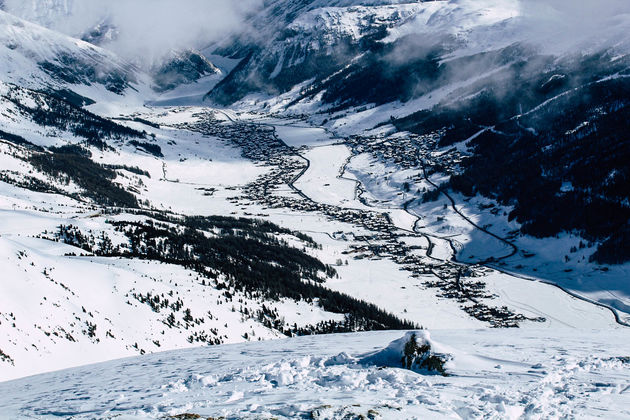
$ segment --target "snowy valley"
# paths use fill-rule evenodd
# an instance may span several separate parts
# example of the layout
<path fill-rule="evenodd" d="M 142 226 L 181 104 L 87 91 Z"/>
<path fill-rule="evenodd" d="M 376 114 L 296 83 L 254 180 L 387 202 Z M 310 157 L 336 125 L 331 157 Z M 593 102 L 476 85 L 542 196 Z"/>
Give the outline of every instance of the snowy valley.
<path fill-rule="evenodd" d="M 63 34 L 58 24 L 82 10 L 74 1 L 0 2 L 0 418 L 627 418 L 630 414 L 630 271 L 627 115 L 630 67 L 627 38 L 630 9 L 614 0 L 593 26 L 608 24 L 596 42 L 583 37 L 559 39 L 543 51 L 538 47 L 552 29 L 520 1 L 449 1 L 269 0 L 239 12 L 243 30 L 164 50 L 158 63 L 131 59 L 120 45 L 128 29 L 113 3 L 107 14 Z M 417 366 L 402 366 L 410 347 L 419 353 Z M 567 11 L 558 3 L 554 18 Z M 534 21 L 538 38 L 529 38 Z"/>

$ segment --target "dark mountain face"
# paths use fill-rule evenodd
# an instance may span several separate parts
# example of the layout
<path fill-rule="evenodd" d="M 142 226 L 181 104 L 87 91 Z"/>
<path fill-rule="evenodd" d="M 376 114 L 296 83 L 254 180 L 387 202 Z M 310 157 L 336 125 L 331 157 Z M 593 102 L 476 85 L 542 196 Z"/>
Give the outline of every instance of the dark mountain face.
<path fill-rule="evenodd" d="M 630 158 L 630 107 L 630 60 L 626 57 L 618 59 L 604 53 L 568 58 L 559 62 L 547 57 L 538 57 L 513 64 L 499 77 L 481 81 L 462 94 L 466 99 L 447 105 L 440 105 L 429 111 L 419 112 L 394 122 L 397 128 L 423 134 L 441 132 L 441 145 L 446 146 L 471 138 L 467 143 L 472 155 L 463 162 L 460 174 L 453 176 L 450 182 L 452 188 L 468 195 L 481 194 L 515 207 L 509 216 L 522 224 L 522 232 L 538 237 L 552 236 L 564 231 L 578 231 L 589 240 L 605 242 L 593 258 L 600 263 L 618 263 L 630 260 L 630 247 L 614 247 L 609 244 L 621 244 L 628 235 L 630 216 L 630 170 L 627 163 Z"/>
<path fill-rule="evenodd" d="M 211 100 L 226 105 L 241 99 L 249 93 L 262 92 L 272 95 L 287 92 L 295 86 L 311 79 L 315 80 L 309 91 L 312 95 L 326 88 L 322 84 L 325 79 L 352 63 L 357 67 L 364 69 L 370 65 L 370 60 L 378 60 L 379 56 L 370 56 L 358 63 L 354 63 L 362 54 L 371 53 L 373 48 L 382 48 L 376 43 L 387 35 L 387 29 L 401 22 L 405 17 L 394 8 L 385 12 L 367 10 L 335 9 L 336 6 L 362 3 L 354 1 L 269 1 L 266 8 L 250 22 L 253 29 L 225 42 L 216 49 L 217 54 L 243 59 L 240 65 L 208 95 Z M 343 26 L 343 16 L 349 12 L 353 18 L 352 26 Z M 319 14 L 322 8 L 330 11 Z M 388 2 L 370 2 L 384 4 Z"/>
<path fill-rule="evenodd" d="M 83 57 L 70 54 L 60 53 L 54 60 L 38 62 L 39 67 L 54 79 L 62 83 L 77 84 L 101 84 L 105 86 L 107 90 L 122 95 L 125 90 L 133 83 L 138 82 L 131 67 L 111 67 L 107 69 L 103 64 L 95 61 L 87 60 Z"/>
<path fill-rule="evenodd" d="M 192 50 L 188 50 L 176 54 L 172 57 L 163 63 L 155 70 L 153 75 L 157 91 L 164 91 L 172 89 L 179 85 L 194 82 L 207 75 L 218 73 L 221 71 L 216 67 L 205 57 L 201 53 Z"/>
<path fill-rule="evenodd" d="M 81 39 L 87 42 L 91 43 L 95 45 L 102 45 L 112 41 L 116 40 L 119 34 L 118 28 L 108 20 L 105 19 L 99 23 L 89 30 L 84 33 Z"/>

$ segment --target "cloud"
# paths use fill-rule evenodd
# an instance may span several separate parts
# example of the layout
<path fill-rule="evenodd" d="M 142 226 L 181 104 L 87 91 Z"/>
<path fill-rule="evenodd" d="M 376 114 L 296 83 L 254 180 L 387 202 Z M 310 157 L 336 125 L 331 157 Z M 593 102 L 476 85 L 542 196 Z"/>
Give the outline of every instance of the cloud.
<path fill-rule="evenodd" d="M 262 0 L 71 0 L 5 0 L 5 8 L 10 12 L 27 19 L 72 36 L 79 37 L 99 23 L 107 21 L 118 29 L 118 37 L 106 46 L 131 61 L 150 65 L 172 49 L 187 48 L 202 48 L 225 37 L 232 32 L 244 30 L 246 15 L 262 5 Z"/>
<path fill-rule="evenodd" d="M 521 38 L 541 47 L 545 51 L 550 53 L 559 54 L 608 48 L 616 48 L 620 50 L 629 50 L 630 44 L 627 35 L 630 30 L 630 3 L 626 0 L 608 0 L 586 1 L 564 0 L 522 0 L 519 2 L 520 14 Z"/>
<path fill-rule="evenodd" d="M 421 12 L 398 28 L 393 29 L 390 39 L 405 35 L 422 35 L 429 43 L 438 34 L 448 34 L 462 41 L 460 49 L 461 54 L 473 53 L 500 48 L 519 42 L 535 47 L 542 52 L 559 55 L 579 51 L 585 51 L 611 47 L 629 50 L 630 40 L 627 35 L 630 31 L 630 1 L 624 0 L 447 0 L 449 1 L 423 3 Z"/>

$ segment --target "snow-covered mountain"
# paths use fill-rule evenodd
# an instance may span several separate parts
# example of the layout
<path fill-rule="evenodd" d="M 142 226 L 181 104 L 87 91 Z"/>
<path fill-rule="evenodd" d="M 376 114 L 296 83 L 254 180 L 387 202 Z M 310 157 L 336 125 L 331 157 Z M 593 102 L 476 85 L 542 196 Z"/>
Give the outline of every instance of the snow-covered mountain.
<path fill-rule="evenodd" d="M 455 87 L 462 87 L 518 59 L 526 60 L 539 54 L 561 55 L 612 48 L 626 53 L 628 45 L 623 36 L 630 25 L 625 8 L 616 14 L 621 4 L 612 0 L 603 14 L 583 5 L 574 6 L 569 2 L 556 1 L 551 3 L 489 0 L 475 1 L 466 0 L 429 2 L 413 1 L 296 1 L 267 1 L 261 10 L 251 18 L 249 25 L 254 29 L 222 41 L 216 47 L 220 52 L 245 59 L 238 72 L 211 93 L 210 97 L 222 103 L 232 103 L 251 93 L 264 92 L 274 94 L 287 92 L 299 85 L 302 94 L 295 99 L 302 102 L 324 92 L 319 105 L 339 105 L 346 101 L 356 104 L 382 103 L 400 101 L 405 102 L 435 92 L 434 105 Z M 577 30 L 573 24 L 588 13 L 593 22 Z M 349 79 L 344 87 L 334 85 L 337 80 Z M 368 82 L 369 89 L 361 89 L 363 82 Z"/>
<path fill-rule="evenodd" d="M 47 57 L 40 57 L 38 65 L 67 79 L 78 78 L 82 72 L 99 73 L 109 73 L 99 76 L 112 78 L 110 67 L 126 67 L 125 74 L 117 77 L 126 79 L 116 84 L 114 80 L 108 81 L 108 90 L 119 90 L 126 87 L 123 82 L 133 73 L 130 81 L 137 84 L 138 73 L 147 74 L 153 79 L 150 83 L 157 92 L 163 93 L 183 85 L 193 85 L 201 79 L 205 79 L 197 87 L 183 86 L 184 91 L 197 90 L 199 95 L 204 94 L 226 75 L 206 57 L 195 49 L 195 45 L 205 46 L 205 41 L 201 39 L 195 43 L 188 45 L 183 41 L 170 40 L 166 34 L 154 42 L 140 29 L 130 30 L 136 26 L 142 26 L 142 22 L 154 29 L 153 25 L 160 26 L 165 17 L 151 25 L 149 16 L 144 17 L 143 6 L 116 2 L 108 5 L 97 2 L 85 2 L 46 0 L 42 1 L 22 2 L 10 1 L 0 8 L 10 13 L 12 19 L 20 18 L 37 24 L 52 31 L 42 32 L 40 36 L 50 38 L 49 44 L 58 47 L 63 43 L 58 40 L 61 36 L 59 32 L 75 38 L 79 38 L 89 44 L 91 49 L 106 54 L 100 60 L 98 72 L 91 63 L 86 63 L 74 57 L 75 52 L 47 51 Z M 26 48 L 33 43 L 26 39 L 17 39 L 6 45 L 22 45 Z M 73 63 L 75 68 L 60 72 L 56 64 L 60 61 L 68 67 Z M 164 5 L 160 5 L 151 13 L 154 20 Z M 140 14 L 135 24 L 128 14 Z M 28 27 L 27 33 L 38 32 L 34 27 Z M 144 91 L 144 100 L 150 99 L 149 93 Z M 44 61 L 55 62 L 43 67 Z M 138 46 L 123 46 L 124 42 Z M 196 28 L 184 27 L 189 32 Z M 210 78 L 215 83 L 208 83 Z M 161 30 L 168 31 L 168 27 Z M 78 80 L 65 80 L 73 82 Z"/>
<path fill-rule="evenodd" d="M 162 91 L 171 90 L 181 85 L 186 85 L 198 81 L 204 77 L 221 75 L 221 70 L 208 60 L 202 53 L 192 50 L 173 52 L 165 58 L 159 66 L 153 70 L 154 78 L 157 90 Z"/>
<path fill-rule="evenodd" d="M 52 88 L 64 85 L 99 85 L 111 92 L 122 94 L 127 89 L 141 82 L 137 69 L 121 60 L 112 53 L 85 42 L 68 37 L 23 20 L 0 10 L 0 35 L 2 63 L 0 70 L 3 82 L 13 83 L 25 87 L 40 89 L 48 87 Z"/>
<path fill-rule="evenodd" d="M 621 2 L 611 0 L 603 12 L 580 4 L 569 13 L 564 2 L 482 1 L 268 0 L 239 14 L 247 18 L 206 45 L 159 45 L 161 62 L 135 66 L 109 49 L 126 38 L 114 17 L 88 14 L 73 37 L 56 32 L 56 19 L 77 21 L 75 2 L 41 0 L 4 3 L 5 8 L 37 23 L 0 11 L 0 302 L 0 381 L 132 355 L 141 359 L 108 364 L 106 370 L 126 365 L 137 388 L 144 388 L 149 374 L 159 382 L 143 403 L 126 396 L 112 403 L 90 393 L 84 406 L 47 402 L 74 393 L 74 386 L 45 393 L 1 400 L 12 417 L 111 416 L 118 405 L 128 417 L 201 416 L 359 416 L 395 418 L 396 414 L 474 417 L 520 417 L 571 416 L 581 408 L 592 414 L 608 403 L 627 411 L 623 342 L 630 319 L 628 224 L 630 220 L 627 123 L 630 64 L 625 34 L 630 10 Z M 183 351 L 146 357 L 161 351 L 307 335 L 382 330 L 430 329 L 439 339 L 408 344 L 419 352 L 428 342 L 447 361 L 448 378 L 424 377 L 426 370 L 400 371 L 390 350 L 405 348 L 398 340 L 369 364 L 365 353 L 401 336 L 401 332 L 311 338 L 272 344 Z M 5 385 L 37 389 L 65 374 L 51 374 Z M 301 403 L 284 404 L 288 393 L 304 393 L 309 386 L 321 387 L 323 397 L 305 396 Z M 128 394 L 132 387 L 113 375 L 108 395 Z M 264 350 L 249 372 L 239 355 Z M 611 392 L 582 404 L 589 386 Z M 68 372 L 63 381 L 75 383 L 93 367 Z M 577 34 L 574 21 L 588 13 L 593 20 Z M 191 365 L 191 377 L 170 376 L 181 364 Z M 267 390 L 264 409 L 252 399 L 261 392 L 252 382 Z M 546 353 L 539 350 L 551 335 L 560 343 Z M 364 402 L 357 408 L 338 396 L 340 391 Z M 611 351 L 591 357 L 613 335 Z M 222 367 L 209 367 L 200 361 L 216 357 Z M 298 355 L 282 362 L 274 352 Z"/>
<path fill-rule="evenodd" d="M 324 125 L 341 135 L 353 135 L 379 127 L 375 132 L 409 131 L 426 136 L 438 136 L 441 148 L 465 143 L 469 159 L 445 172 L 452 177 L 443 187 L 471 196 L 479 193 L 514 208 L 509 212 L 522 226 L 521 233 L 545 238 L 565 232 L 582 232 L 585 242 L 606 242 L 591 258 L 599 263 L 624 262 L 630 258 L 623 244 L 627 240 L 629 220 L 627 170 L 628 142 L 618 136 L 625 131 L 630 47 L 625 34 L 630 27 L 629 8 L 613 0 L 601 9 L 558 2 L 551 2 L 487 1 L 414 2 L 363 1 L 319 2 L 266 2 L 266 8 L 252 18 L 251 26 L 257 30 L 221 42 L 215 52 L 243 59 L 237 68 L 205 97 L 219 104 L 239 103 L 246 108 L 260 108 L 297 115 L 311 115 L 311 121 Z M 580 26 L 578 20 L 590 16 L 590 23 Z M 564 216 L 570 209 L 576 213 L 568 219 Z"/>

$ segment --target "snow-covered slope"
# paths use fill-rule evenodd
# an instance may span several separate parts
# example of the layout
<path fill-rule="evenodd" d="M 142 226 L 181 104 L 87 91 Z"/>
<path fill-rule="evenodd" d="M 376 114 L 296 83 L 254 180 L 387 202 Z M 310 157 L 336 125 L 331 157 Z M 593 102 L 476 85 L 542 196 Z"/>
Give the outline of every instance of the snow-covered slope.
<path fill-rule="evenodd" d="M 417 373 L 399 368 L 365 364 L 363 355 L 380 351 L 403 334 L 398 332 L 351 334 L 281 340 L 271 343 L 255 343 L 161 353 L 26 378 L 0 384 L 0 403 L 4 408 L 2 418 L 126 418 L 307 418 L 326 419 L 351 418 L 396 419 L 404 418 L 529 419 L 556 418 L 592 418 L 623 419 L 629 417 L 630 397 L 628 392 L 630 339 L 627 332 L 613 335 L 589 330 L 558 332 L 529 331 L 526 335 L 517 331 L 488 330 L 484 331 L 432 331 L 430 342 L 434 351 L 451 355 L 452 359 L 446 364 L 447 377 Z"/>
<path fill-rule="evenodd" d="M 195 85 L 199 78 L 212 79 L 214 83 L 203 80 L 196 88 L 196 96 L 204 96 L 223 76 L 212 63 L 195 49 L 205 47 L 213 39 L 225 37 L 227 33 L 237 30 L 241 17 L 251 6 L 252 1 L 241 2 L 237 5 L 224 0 L 216 0 L 211 3 L 196 1 L 182 6 L 170 1 L 163 1 L 158 4 L 152 1 L 134 2 L 105 2 L 62 0 L 35 0 L 26 2 L 9 0 L 0 5 L 0 9 L 53 31 L 64 34 L 106 49 L 113 62 L 121 62 L 120 58 L 115 58 L 111 51 L 116 53 L 130 63 L 151 75 L 153 85 L 160 93 L 182 85 Z M 182 92 L 170 94 L 167 98 L 173 98 Z M 102 71 L 109 60 L 103 60 Z M 187 86 L 189 90 L 196 87 Z"/>
<path fill-rule="evenodd" d="M 112 53 L 80 40 L 74 39 L 18 18 L 0 10 L 0 55 L 1 59 L 0 74 L 3 82 L 11 82 L 21 86 L 39 89 L 73 85 L 102 85 L 106 90 L 120 95 L 133 85 L 136 89 L 144 81 L 137 69 L 121 60 Z"/>
<path fill-rule="evenodd" d="M 233 236 L 225 246 L 215 243 L 223 256 L 200 271 L 176 258 L 160 260 L 159 256 L 137 259 L 114 250 L 128 247 L 129 240 L 119 227 L 159 223 L 160 218 L 174 208 L 187 214 L 227 214 L 236 208 L 227 202 L 228 190 L 248 181 L 264 171 L 239 157 L 239 152 L 218 140 L 181 131 L 151 128 L 162 147 L 159 158 L 120 141 L 134 136 L 107 140 L 117 147 L 80 148 L 89 147 L 79 135 L 57 128 L 52 138 L 34 135 L 39 126 L 31 123 L 18 133 L 34 141 L 30 144 L 20 136 L 2 134 L 1 155 L 2 186 L 0 194 L 3 217 L 0 236 L 2 263 L 6 268 L 2 281 L 2 377 L 7 378 L 133 354 L 198 345 L 282 337 L 291 328 L 309 328 L 322 321 L 343 322 L 344 312 L 328 313 L 311 299 L 296 298 L 296 293 L 274 295 L 243 289 L 242 281 L 247 273 L 235 274 L 233 267 L 222 274 L 220 258 L 252 258 L 254 254 L 236 257 L 239 239 Z M 281 243 L 267 237 L 267 231 L 257 233 L 247 223 L 224 217 L 217 220 L 203 235 L 221 238 L 234 227 L 251 235 L 262 235 L 258 241 L 241 239 L 262 249 L 262 241 L 269 241 L 276 254 L 269 263 L 267 275 L 280 279 L 287 271 L 274 273 L 274 267 L 295 266 L 296 262 L 279 260 L 282 250 L 313 247 L 285 230 L 274 231 Z M 106 194 L 102 188 L 108 190 L 120 205 L 133 207 L 128 210 L 102 207 Z M 321 265 L 312 279 L 329 277 L 327 266 Z M 149 212 L 137 215 L 135 195 Z M 82 165 L 88 165 L 89 173 L 76 174 Z M 63 165 L 51 171 L 49 166 L 56 160 Z M 199 238 L 184 247 L 192 247 L 199 243 Z M 179 219 L 171 219 L 170 225 L 176 227 Z M 72 226 L 68 232 L 62 233 L 62 226 Z M 137 166 L 120 165 L 120 161 L 132 163 Z M 107 242 L 107 252 L 98 251 Z"/>
<path fill-rule="evenodd" d="M 151 109 L 124 122 L 132 129 L 148 131 L 146 138 L 126 137 L 108 139 L 104 150 L 88 145 L 82 137 L 57 129 L 52 137 L 39 133 L 37 124 L 25 125 L 19 135 L 32 140 L 32 146 L 3 141 L 0 150 L 2 167 L 0 253 L 7 275 L 3 280 L 0 350 L 7 356 L 0 368 L 0 376 L 5 379 L 145 352 L 195 346 L 204 343 L 227 343 L 280 337 L 287 333 L 305 333 L 322 321 L 341 323 L 333 329 L 361 329 L 360 325 L 342 327 L 348 307 L 328 306 L 290 294 L 274 298 L 242 290 L 243 276 L 230 281 L 222 274 L 208 274 L 177 260 L 161 260 L 160 256 L 139 250 L 136 258 L 131 254 L 135 236 L 130 234 L 135 223 L 146 227 L 167 221 L 172 227 L 185 222 L 169 218 L 187 215 L 257 217 L 311 236 L 318 245 L 314 247 L 285 231 L 280 234 L 285 241 L 335 268 L 338 276 L 328 277 L 324 286 L 380 307 L 400 318 L 431 328 L 483 328 L 501 319 L 477 314 L 445 288 L 426 287 L 437 279 L 429 270 L 412 278 L 402 263 L 383 256 L 360 257 L 365 242 L 360 236 L 376 234 L 350 220 L 337 220 L 318 211 L 288 207 L 272 208 L 248 198 L 247 191 L 275 170 L 243 158 L 230 137 L 214 137 L 172 127 L 203 122 L 207 109 Z M 476 287 L 485 282 L 485 291 L 472 301 L 524 328 L 552 328 L 581 327 L 615 329 L 615 319 L 609 310 L 575 299 L 554 287 L 476 268 L 464 281 Z M 307 127 L 287 126 L 277 132 L 296 146 L 312 143 L 317 148 L 303 153 L 312 163 L 296 184 L 316 202 L 339 208 L 372 210 L 356 200 L 353 181 L 336 178 L 350 151 L 344 146 L 322 143 L 322 133 Z M 89 184 L 70 173 L 53 174 L 37 163 L 47 153 L 75 168 L 68 144 L 89 149 L 91 160 L 114 170 L 111 185 L 94 195 Z M 423 258 L 428 243 L 408 231 L 400 231 L 401 240 L 420 246 L 415 252 L 420 267 L 432 260 Z M 448 243 L 435 232 L 432 258 L 444 260 L 434 266 L 436 270 L 450 259 Z M 402 230 L 413 224 L 413 217 L 400 210 L 382 208 Z M 102 205 L 106 197 L 133 206 L 139 202 L 146 212 Z M 183 239 L 173 232 L 163 231 L 163 252 Z M 294 193 L 279 189 L 266 197 L 294 197 Z M 146 152 L 150 145 L 159 147 L 160 156 Z M 222 230 L 206 229 L 203 234 L 213 236 Z M 254 142 L 263 132 L 246 139 Z M 33 147 L 49 147 L 46 153 Z M 105 170 L 94 165 L 95 174 Z"/>

